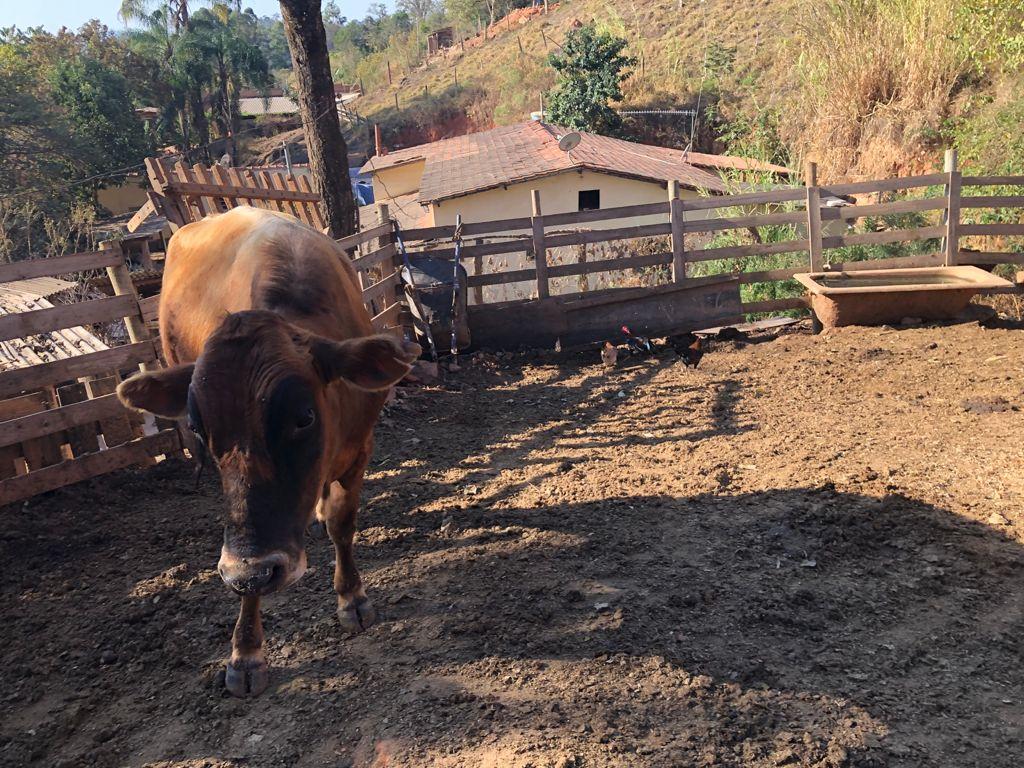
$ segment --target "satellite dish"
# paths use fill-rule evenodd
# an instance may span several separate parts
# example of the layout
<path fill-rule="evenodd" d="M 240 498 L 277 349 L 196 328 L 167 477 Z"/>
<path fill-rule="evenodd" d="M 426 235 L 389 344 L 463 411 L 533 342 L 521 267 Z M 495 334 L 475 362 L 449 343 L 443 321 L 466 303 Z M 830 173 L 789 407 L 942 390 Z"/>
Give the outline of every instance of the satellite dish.
<path fill-rule="evenodd" d="M 579 132 L 573 132 L 559 137 L 558 144 L 559 149 L 564 152 L 568 152 L 577 147 L 581 143 L 582 138 Z"/>

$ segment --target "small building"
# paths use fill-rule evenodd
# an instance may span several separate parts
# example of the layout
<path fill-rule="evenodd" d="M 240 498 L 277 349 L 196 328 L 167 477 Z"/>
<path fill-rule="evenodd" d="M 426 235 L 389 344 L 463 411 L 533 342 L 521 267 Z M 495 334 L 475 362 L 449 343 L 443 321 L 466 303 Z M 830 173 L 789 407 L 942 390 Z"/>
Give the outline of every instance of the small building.
<path fill-rule="evenodd" d="M 455 39 L 453 27 L 446 27 L 434 31 L 429 34 L 427 38 L 428 54 L 430 56 L 437 54 L 442 50 L 453 46 Z"/>
<path fill-rule="evenodd" d="M 466 222 L 506 219 L 532 215 L 531 190 L 539 189 L 543 214 L 564 213 L 665 201 L 668 181 L 679 181 L 683 199 L 727 192 L 728 185 L 719 173 L 727 169 L 767 171 L 781 176 L 790 174 L 787 169 L 744 158 L 707 155 L 641 144 L 590 133 L 580 133 L 580 142 L 567 152 L 559 147 L 559 139 L 570 131 L 538 121 L 529 121 L 373 156 L 360 170 L 372 176 L 375 200 L 382 202 L 413 195 L 422 212 L 420 226 L 452 225 L 459 213 Z M 613 221 L 590 224 L 594 228 L 620 226 Z"/>

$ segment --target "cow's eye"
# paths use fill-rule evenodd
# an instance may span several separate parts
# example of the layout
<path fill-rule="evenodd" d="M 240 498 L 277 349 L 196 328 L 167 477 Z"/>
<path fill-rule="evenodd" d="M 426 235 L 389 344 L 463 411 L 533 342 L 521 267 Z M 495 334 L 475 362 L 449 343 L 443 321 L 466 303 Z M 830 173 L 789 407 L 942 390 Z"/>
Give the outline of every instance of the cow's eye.
<path fill-rule="evenodd" d="M 300 414 L 296 421 L 296 429 L 303 430 L 312 427 L 316 419 L 316 415 L 314 409 L 310 407 Z"/>

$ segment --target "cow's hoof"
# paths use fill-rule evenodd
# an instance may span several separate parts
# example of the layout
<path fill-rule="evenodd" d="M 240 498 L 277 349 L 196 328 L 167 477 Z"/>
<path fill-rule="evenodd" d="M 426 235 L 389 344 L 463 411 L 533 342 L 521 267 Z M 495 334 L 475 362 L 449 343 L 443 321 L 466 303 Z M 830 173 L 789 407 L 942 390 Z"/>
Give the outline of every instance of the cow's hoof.
<path fill-rule="evenodd" d="M 342 630 L 349 634 L 358 634 L 373 625 L 377 619 L 377 613 L 371 601 L 365 597 L 360 597 L 355 603 L 346 608 L 338 607 L 338 617 Z"/>
<path fill-rule="evenodd" d="M 267 687 L 269 682 L 269 675 L 268 666 L 264 660 L 257 661 L 242 660 L 227 662 L 225 677 L 225 688 L 236 697 L 243 698 L 259 696 Z"/>

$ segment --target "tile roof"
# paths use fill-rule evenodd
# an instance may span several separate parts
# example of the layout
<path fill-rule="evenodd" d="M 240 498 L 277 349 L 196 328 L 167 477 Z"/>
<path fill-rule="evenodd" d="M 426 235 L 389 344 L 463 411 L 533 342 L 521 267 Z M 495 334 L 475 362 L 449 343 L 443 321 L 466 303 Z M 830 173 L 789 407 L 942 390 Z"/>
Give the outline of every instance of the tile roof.
<path fill-rule="evenodd" d="M 577 169 L 584 169 L 641 179 L 662 182 L 674 179 L 687 188 L 720 194 L 726 192 L 726 185 L 720 177 L 699 167 L 740 168 L 761 164 L 748 159 L 690 153 L 689 162 L 681 150 L 653 146 L 582 132 L 580 144 L 567 154 L 558 148 L 558 137 L 569 131 L 553 125 L 530 121 L 398 150 L 369 160 L 361 170 L 368 173 L 418 161 L 426 161 L 419 197 L 424 204 Z M 769 166 L 775 172 L 789 172 L 780 166 Z"/>

